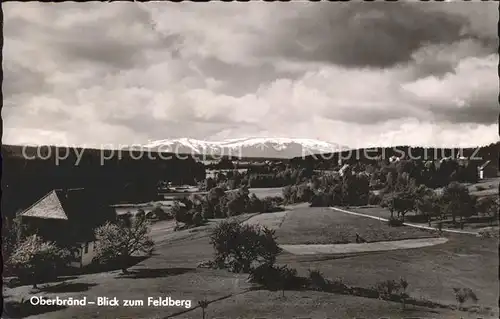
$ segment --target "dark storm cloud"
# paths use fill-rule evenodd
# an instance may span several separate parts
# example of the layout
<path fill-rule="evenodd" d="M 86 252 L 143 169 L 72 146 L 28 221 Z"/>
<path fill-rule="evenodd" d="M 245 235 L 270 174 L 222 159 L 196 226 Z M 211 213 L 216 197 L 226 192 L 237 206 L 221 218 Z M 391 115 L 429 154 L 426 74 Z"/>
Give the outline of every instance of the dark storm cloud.
<path fill-rule="evenodd" d="M 485 100 L 483 101 L 471 101 L 472 105 L 467 105 L 462 107 L 448 108 L 429 108 L 437 121 L 444 121 L 457 124 L 466 123 L 487 125 L 496 124 L 500 109 L 497 102 L 493 99 L 490 101 Z"/>
<path fill-rule="evenodd" d="M 412 54 L 420 48 L 430 44 L 451 43 L 463 39 L 475 38 L 481 40 L 493 50 L 496 39 L 487 37 L 483 34 L 474 34 L 474 30 L 470 28 L 464 33 L 470 22 L 466 16 L 437 10 L 427 10 L 422 5 L 407 3 L 365 3 L 342 4 L 324 3 L 316 7 L 305 15 L 301 14 L 285 23 L 279 31 L 276 38 L 276 46 L 268 53 L 300 60 L 328 62 L 349 67 L 373 67 L 384 68 L 411 61 Z"/>
<path fill-rule="evenodd" d="M 96 8 L 95 3 L 84 6 L 74 3 L 66 4 L 44 4 L 50 7 L 43 11 L 47 13 L 46 20 L 54 19 L 60 25 L 47 23 L 35 19 L 31 20 L 29 15 L 25 16 L 20 15 L 8 18 L 4 32 L 12 39 L 21 38 L 30 34 L 31 44 L 42 44 L 45 50 L 62 63 L 82 64 L 97 63 L 101 68 L 122 69 L 128 69 L 140 65 L 144 60 L 144 51 L 149 50 L 167 49 L 175 44 L 177 40 L 176 36 L 166 37 L 153 31 L 154 26 L 149 13 L 134 5 L 115 3 L 105 5 L 113 7 L 115 14 L 100 15 L 99 9 L 94 17 L 85 11 Z M 148 36 L 140 37 L 126 33 L 134 30 Z M 78 18 L 65 21 L 64 17 L 72 14 Z M 143 33 L 144 28 L 149 32 Z"/>
<path fill-rule="evenodd" d="M 254 66 L 239 65 L 235 64 L 230 64 L 220 60 L 215 57 L 210 57 L 200 62 L 199 67 L 200 71 L 210 75 L 215 74 L 218 81 L 227 82 L 234 81 L 235 74 L 239 74 L 237 86 L 232 86 L 229 88 L 221 88 L 220 91 L 234 96 L 240 96 L 248 93 L 257 91 L 262 85 L 267 85 L 279 78 L 285 78 L 294 80 L 302 76 L 304 72 L 295 72 L 291 70 L 277 70 L 273 64 L 264 62 L 260 65 Z"/>

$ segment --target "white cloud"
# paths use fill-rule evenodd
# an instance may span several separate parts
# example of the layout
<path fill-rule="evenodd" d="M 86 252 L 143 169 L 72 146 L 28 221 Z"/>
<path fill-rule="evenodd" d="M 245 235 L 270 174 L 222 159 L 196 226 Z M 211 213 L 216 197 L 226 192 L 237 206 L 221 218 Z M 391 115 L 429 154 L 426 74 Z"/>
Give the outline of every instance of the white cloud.
<path fill-rule="evenodd" d="M 238 4 L 166 4 L 100 3 L 74 4 L 9 3 L 4 5 L 5 22 L 4 35 L 4 143 L 40 142 L 96 144 L 105 143 L 145 143 L 149 140 L 183 136 L 207 139 L 270 135 L 317 138 L 358 147 L 371 144 L 469 144 L 494 142 L 498 139 L 495 121 L 491 116 L 497 112 L 498 81 L 497 76 L 498 55 L 491 50 L 497 31 L 490 25 L 499 12 L 476 7 L 471 14 L 461 6 L 400 6 L 354 5 L 297 3 L 286 7 L 268 3 Z M 386 46 L 376 46 L 371 57 L 362 52 L 378 35 L 386 38 Z M 430 26 L 443 26 L 438 37 L 411 23 L 425 22 Z M 339 29 L 343 22 L 355 16 L 359 19 L 347 28 Z M 372 33 L 372 39 L 362 26 L 380 25 Z M 422 43 L 410 43 L 409 33 L 419 39 Z M 486 19 L 479 13 L 488 11 Z"/>

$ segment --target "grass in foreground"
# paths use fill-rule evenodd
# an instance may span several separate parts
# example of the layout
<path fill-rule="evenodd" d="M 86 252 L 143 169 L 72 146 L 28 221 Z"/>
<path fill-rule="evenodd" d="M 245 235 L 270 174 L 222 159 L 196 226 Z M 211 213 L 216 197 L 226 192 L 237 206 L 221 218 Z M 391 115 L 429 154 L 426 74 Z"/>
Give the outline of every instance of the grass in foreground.
<path fill-rule="evenodd" d="M 411 306 L 404 313 L 399 303 L 359 297 L 311 291 L 286 291 L 284 299 L 280 292 L 254 291 L 242 294 L 249 286 L 246 275 L 232 274 L 221 270 L 195 269 L 198 262 L 212 258 L 213 251 L 206 236 L 206 231 L 199 231 L 157 244 L 156 255 L 129 269 L 135 279 L 120 276 L 119 271 L 81 276 L 70 280 L 64 290 L 49 289 L 43 293 L 64 296 L 104 296 L 128 299 L 167 296 L 177 299 L 191 299 L 193 305 L 206 298 L 212 300 L 232 295 L 225 299 L 210 304 L 206 310 L 208 318 L 245 318 L 266 317 L 296 318 L 300 316 L 306 318 L 322 319 L 330 317 L 349 318 L 357 317 L 376 318 L 384 316 L 392 318 L 415 317 L 446 318 L 478 318 L 476 314 L 437 308 L 433 309 Z M 496 242 L 465 235 L 453 235 L 448 243 L 427 248 L 371 253 L 341 258 L 345 256 L 314 256 L 305 258 L 284 254 L 278 258 L 278 263 L 285 263 L 299 271 L 299 275 L 306 276 L 309 269 L 318 269 L 329 279 L 341 278 L 344 283 L 358 287 L 370 287 L 383 280 L 405 277 L 409 283 L 408 293 L 413 297 L 419 297 L 449 305 L 456 305 L 453 293 L 453 287 L 469 287 L 478 295 L 480 306 L 490 306 L 497 311 L 498 291 L 497 279 L 498 275 L 498 247 Z M 173 307 L 143 307 L 135 308 L 117 307 L 71 307 L 38 314 L 32 318 L 62 319 L 71 318 L 167 318 L 186 309 Z M 23 295 L 30 295 L 30 286 L 24 286 L 13 289 L 3 289 L 7 300 L 13 300 Z M 194 309 L 175 318 L 201 318 L 201 309 Z M 359 227 L 367 218 L 348 215 L 352 227 Z M 323 237 L 324 227 L 318 227 L 316 237 Z M 305 214 L 320 210 L 320 208 L 303 209 Z M 307 236 L 315 236 L 312 228 Z M 482 315 L 483 319 L 497 316 Z M 309 221 L 308 228 L 316 222 Z"/>
<path fill-rule="evenodd" d="M 458 287 L 469 287 L 478 295 L 480 305 L 488 306 L 498 310 L 498 246 L 496 241 L 483 239 L 468 235 L 454 235 L 448 236 L 449 241 L 443 244 L 416 249 L 354 254 L 343 256 L 302 256 L 282 255 L 277 261 L 297 269 L 301 275 L 306 275 L 309 269 L 315 269 L 321 271 L 326 278 L 332 279 L 339 278 L 347 285 L 361 287 L 370 287 L 381 281 L 391 279 L 396 280 L 403 276 L 410 283 L 408 293 L 417 298 L 423 298 L 445 304 L 456 304 L 453 288 Z"/>
<path fill-rule="evenodd" d="M 207 309 L 208 318 L 309 318 L 314 319 L 337 318 L 405 318 L 413 317 L 428 318 L 445 318 L 449 319 L 464 318 L 478 319 L 476 315 L 444 309 L 432 309 L 420 307 L 409 306 L 404 311 L 399 303 L 359 297 L 340 295 L 311 291 L 287 291 L 285 297 L 281 296 L 280 292 L 258 291 L 253 291 L 230 298 L 211 305 Z M 186 315 L 182 318 L 197 318 L 202 311 L 198 309 Z"/>

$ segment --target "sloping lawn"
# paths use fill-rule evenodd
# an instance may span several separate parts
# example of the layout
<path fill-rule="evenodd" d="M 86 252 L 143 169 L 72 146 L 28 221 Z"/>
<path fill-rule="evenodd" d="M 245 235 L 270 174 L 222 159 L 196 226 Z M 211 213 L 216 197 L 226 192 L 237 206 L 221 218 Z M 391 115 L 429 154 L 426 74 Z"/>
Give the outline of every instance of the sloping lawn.
<path fill-rule="evenodd" d="M 276 233 L 280 244 L 325 244 L 348 243 L 355 242 L 357 233 L 368 242 L 435 237 L 433 233 L 428 231 L 409 227 L 390 227 L 384 222 L 372 219 L 355 216 L 332 210 L 328 208 L 319 208 L 303 207 L 294 209 L 288 213 L 283 223 Z"/>
<path fill-rule="evenodd" d="M 332 294 L 313 291 L 287 291 L 283 299 L 281 292 L 259 291 L 253 291 L 215 303 L 207 308 L 207 318 L 281 318 L 285 319 L 300 318 L 320 319 L 333 318 L 442 318 L 450 319 L 463 318 L 477 319 L 477 315 L 456 312 L 451 310 L 418 308 L 412 306 L 403 311 L 401 304 L 397 303 L 359 297 Z M 197 309 L 182 316 L 182 318 L 201 318 L 201 309 Z"/>
<path fill-rule="evenodd" d="M 194 308 L 198 301 L 206 298 L 210 300 L 241 292 L 250 286 L 246 281 L 247 276 L 229 273 L 222 270 L 212 270 L 196 268 L 198 261 L 212 258 L 212 249 L 206 237 L 192 240 L 183 240 L 165 245 L 158 245 L 157 255 L 150 258 L 129 269 L 130 275 L 124 276 L 118 271 L 104 273 L 84 275 L 78 278 L 67 282 L 68 288 L 58 292 L 41 292 L 31 293 L 31 286 L 24 286 L 13 289 L 3 290 L 9 296 L 6 300 L 20 300 L 24 295 L 26 299 L 35 294 L 62 298 L 66 296 L 79 297 L 87 296 L 89 300 L 99 296 L 103 296 L 111 298 L 116 297 L 121 300 L 128 299 L 141 299 L 147 301 L 147 297 L 165 297 L 169 296 L 175 299 L 190 299 Z M 152 318 L 156 317 L 163 318 L 186 309 L 182 307 L 100 307 L 88 305 L 87 307 L 79 307 L 75 306 L 44 313 L 41 308 L 34 318 L 64 319 L 69 318 Z M 61 283 L 53 283 L 49 286 L 54 286 Z"/>
<path fill-rule="evenodd" d="M 416 249 L 354 254 L 343 256 L 303 256 L 281 255 L 278 262 L 287 264 L 298 269 L 299 273 L 307 274 L 308 269 L 317 269 L 324 273 L 325 278 L 333 279 L 340 278 L 348 285 L 364 287 L 370 287 L 383 280 L 398 279 L 403 276 L 409 283 L 408 291 L 410 295 L 455 306 L 456 302 L 453 292 L 454 287 L 469 287 L 478 295 L 479 304 L 492 307 L 498 311 L 498 245 L 496 240 L 490 239 L 484 239 L 468 235 L 450 234 L 449 241 L 443 244 Z"/>

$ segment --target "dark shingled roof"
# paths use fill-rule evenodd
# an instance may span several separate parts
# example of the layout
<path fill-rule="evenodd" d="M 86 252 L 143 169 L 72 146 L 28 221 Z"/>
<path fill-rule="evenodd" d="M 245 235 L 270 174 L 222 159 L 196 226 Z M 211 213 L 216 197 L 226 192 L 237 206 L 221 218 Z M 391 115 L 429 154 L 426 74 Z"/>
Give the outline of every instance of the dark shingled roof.
<path fill-rule="evenodd" d="M 19 215 L 26 217 L 31 217 L 47 219 L 57 219 L 68 220 L 68 216 L 65 211 L 61 203 L 58 193 L 54 189 L 31 206 Z"/>
<path fill-rule="evenodd" d="M 59 232 L 61 236 L 78 240 L 88 240 L 93 238 L 94 229 L 107 221 L 112 221 L 116 219 L 116 215 L 113 208 L 108 205 L 99 198 L 99 193 L 95 191 L 83 189 L 67 189 L 63 190 L 52 190 L 20 214 L 21 217 L 27 221 L 33 219 L 51 221 L 66 221 L 62 227 L 59 223 L 53 224 L 56 232 Z M 46 236 L 59 235 L 48 232 Z"/>

